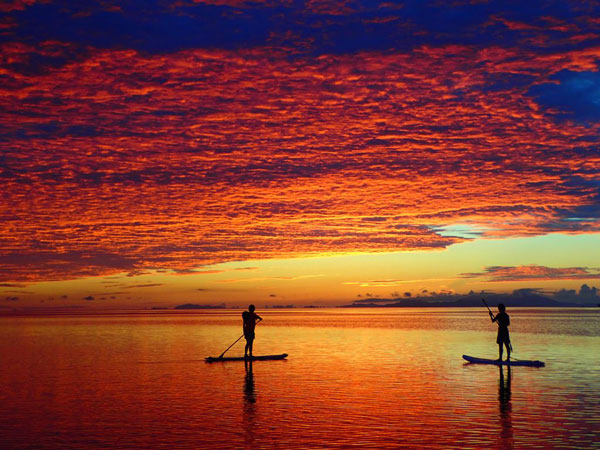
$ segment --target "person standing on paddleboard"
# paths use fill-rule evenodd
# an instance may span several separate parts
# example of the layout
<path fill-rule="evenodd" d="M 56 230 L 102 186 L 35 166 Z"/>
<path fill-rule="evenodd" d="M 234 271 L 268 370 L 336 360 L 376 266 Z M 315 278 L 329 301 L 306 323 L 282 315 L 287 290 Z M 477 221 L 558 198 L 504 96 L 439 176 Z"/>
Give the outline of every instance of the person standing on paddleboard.
<path fill-rule="evenodd" d="M 495 317 L 491 311 L 489 312 L 492 322 L 497 322 L 498 326 L 497 343 L 499 346 L 499 361 L 503 360 L 502 359 L 503 353 L 503 346 L 505 346 L 507 351 L 507 361 L 511 360 L 510 359 L 511 346 L 510 341 L 508 326 L 510 325 L 510 320 L 509 315 L 505 312 L 505 305 L 501 303 L 498 307 L 499 312 Z"/>
<path fill-rule="evenodd" d="M 252 356 L 253 342 L 255 338 L 255 327 L 257 322 L 263 319 L 255 313 L 255 307 L 252 303 L 248 308 L 248 311 L 244 311 L 242 314 L 243 322 L 243 330 L 244 336 L 246 340 L 245 353 L 244 357 Z"/>

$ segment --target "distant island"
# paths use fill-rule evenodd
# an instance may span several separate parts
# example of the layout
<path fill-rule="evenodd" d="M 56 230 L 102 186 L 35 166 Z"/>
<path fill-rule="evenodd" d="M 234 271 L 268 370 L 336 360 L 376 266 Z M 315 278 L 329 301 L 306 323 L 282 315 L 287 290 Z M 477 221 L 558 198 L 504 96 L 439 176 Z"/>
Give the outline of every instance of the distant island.
<path fill-rule="evenodd" d="M 486 293 L 471 293 L 464 295 L 451 294 L 416 297 L 394 298 L 377 298 L 373 297 L 357 300 L 349 304 L 339 306 L 343 308 L 354 308 L 359 307 L 363 308 L 396 307 L 482 307 L 483 305 L 481 298 L 485 298 L 490 307 L 494 307 L 501 303 L 505 304 L 507 308 L 514 307 L 596 307 L 596 303 L 581 303 L 557 300 L 542 294 L 533 289 L 521 289 L 508 294 Z"/>
<path fill-rule="evenodd" d="M 186 303 L 187 304 L 178 305 L 173 308 L 177 310 L 199 309 L 225 309 L 226 305 L 223 303 L 219 305 L 202 304 L 198 304 Z"/>
<path fill-rule="evenodd" d="M 285 309 L 306 308 L 322 308 L 322 306 L 315 305 L 311 305 L 297 306 L 293 304 L 276 304 L 268 305 L 268 304 L 263 307 L 266 309 Z"/>

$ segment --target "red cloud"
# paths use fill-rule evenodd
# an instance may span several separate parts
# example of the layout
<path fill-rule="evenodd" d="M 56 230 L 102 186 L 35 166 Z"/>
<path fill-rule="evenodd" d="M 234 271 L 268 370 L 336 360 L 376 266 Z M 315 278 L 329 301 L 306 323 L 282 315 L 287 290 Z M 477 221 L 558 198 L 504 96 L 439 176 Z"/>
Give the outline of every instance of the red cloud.
<path fill-rule="evenodd" d="M 44 0 L 4 0 L 0 5 L 0 12 L 7 13 L 7 12 L 23 10 L 37 3 L 44 3 Z"/>
<path fill-rule="evenodd" d="M 456 47 L 422 48 L 414 51 L 297 58 L 271 48 L 236 51 L 189 50 L 173 54 L 142 55 L 134 51 L 89 51 L 91 56 L 39 74 L 26 74 L 10 63 L 3 63 L 5 81 L 0 88 L 0 121 L 4 138 L 0 175 L 4 181 L 0 229 L 0 279 L 7 281 L 65 278 L 153 268 L 189 269 L 198 265 L 251 259 L 441 248 L 465 239 L 438 235 L 432 228 L 457 223 L 471 223 L 486 229 L 486 236 L 525 236 L 555 232 L 598 232 L 598 221 L 563 221 L 567 212 L 596 204 L 597 187 L 591 182 L 599 177 L 598 126 L 556 121 L 526 94 L 529 88 L 561 70 L 595 70 L 600 54 L 597 48 L 561 53 L 539 53 L 517 49 Z M 34 49 L 12 44 L 10 61 L 25 61 Z M 510 75 L 531 80 L 514 85 L 501 82 Z M 54 44 L 43 51 L 61 52 L 59 44 Z"/>

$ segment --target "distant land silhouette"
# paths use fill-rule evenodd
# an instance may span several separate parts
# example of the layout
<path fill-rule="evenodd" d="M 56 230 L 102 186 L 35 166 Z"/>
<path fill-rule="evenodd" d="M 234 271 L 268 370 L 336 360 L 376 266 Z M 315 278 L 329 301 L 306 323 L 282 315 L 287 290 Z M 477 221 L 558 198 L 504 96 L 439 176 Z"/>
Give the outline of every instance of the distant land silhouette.
<path fill-rule="evenodd" d="M 199 304 L 185 303 L 187 304 L 178 305 L 173 308 L 179 310 L 192 309 L 225 309 L 227 305 L 223 304 L 217 305 L 203 304 Z"/>
<path fill-rule="evenodd" d="M 597 302 L 598 296 L 594 295 L 577 301 L 567 301 L 557 298 L 556 294 L 552 297 L 543 294 L 534 289 L 520 289 L 508 294 L 503 294 L 482 292 L 463 295 L 451 294 L 443 294 L 418 297 L 390 298 L 379 298 L 371 297 L 357 300 L 350 304 L 340 306 L 343 307 L 478 307 L 482 306 L 481 298 L 485 298 L 489 304 L 495 306 L 499 303 L 503 303 L 508 307 L 593 307 L 600 306 Z"/>

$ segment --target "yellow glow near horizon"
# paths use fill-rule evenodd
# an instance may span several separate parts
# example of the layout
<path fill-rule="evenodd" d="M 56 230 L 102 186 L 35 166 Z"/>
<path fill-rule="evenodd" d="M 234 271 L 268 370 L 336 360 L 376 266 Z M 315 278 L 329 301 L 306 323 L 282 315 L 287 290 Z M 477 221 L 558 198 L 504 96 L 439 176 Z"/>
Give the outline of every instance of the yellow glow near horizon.
<path fill-rule="evenodd" d="M 554 292 L 562 288 L 577 289 L 584 283 L 592 284 L 600 278 L 597 266 L 597 255 L 600 248 L 600 234 L 564 235 L 556 234 L 536 237 L 495 240 L 478 239 L 451 246 L 444 250 L 361 254 L 305 258 L 260 260 L 227 263 L 201 267 L 184 275 L 166 270 L 61 281 L 5 286 L 0 293 L 16 301 L 4 302 L 4 307 L 39 306 L 47 307 L 68 306 L 81 306 L 97 308 L 128 308 L 169 307 L 183 303 L 242 305 L 253 302 L 260 306 L 279 304 L 314 305 L 328 306 L 351 303 L 359 296 L 390 297 L 392 293 L 418 295 L 424 291 L 466 293 L 471 290 L 480 291 L 508 292 L 521 288 L 536 288 Z M 485 268 L 503 268 L 501 277 Z"/>

